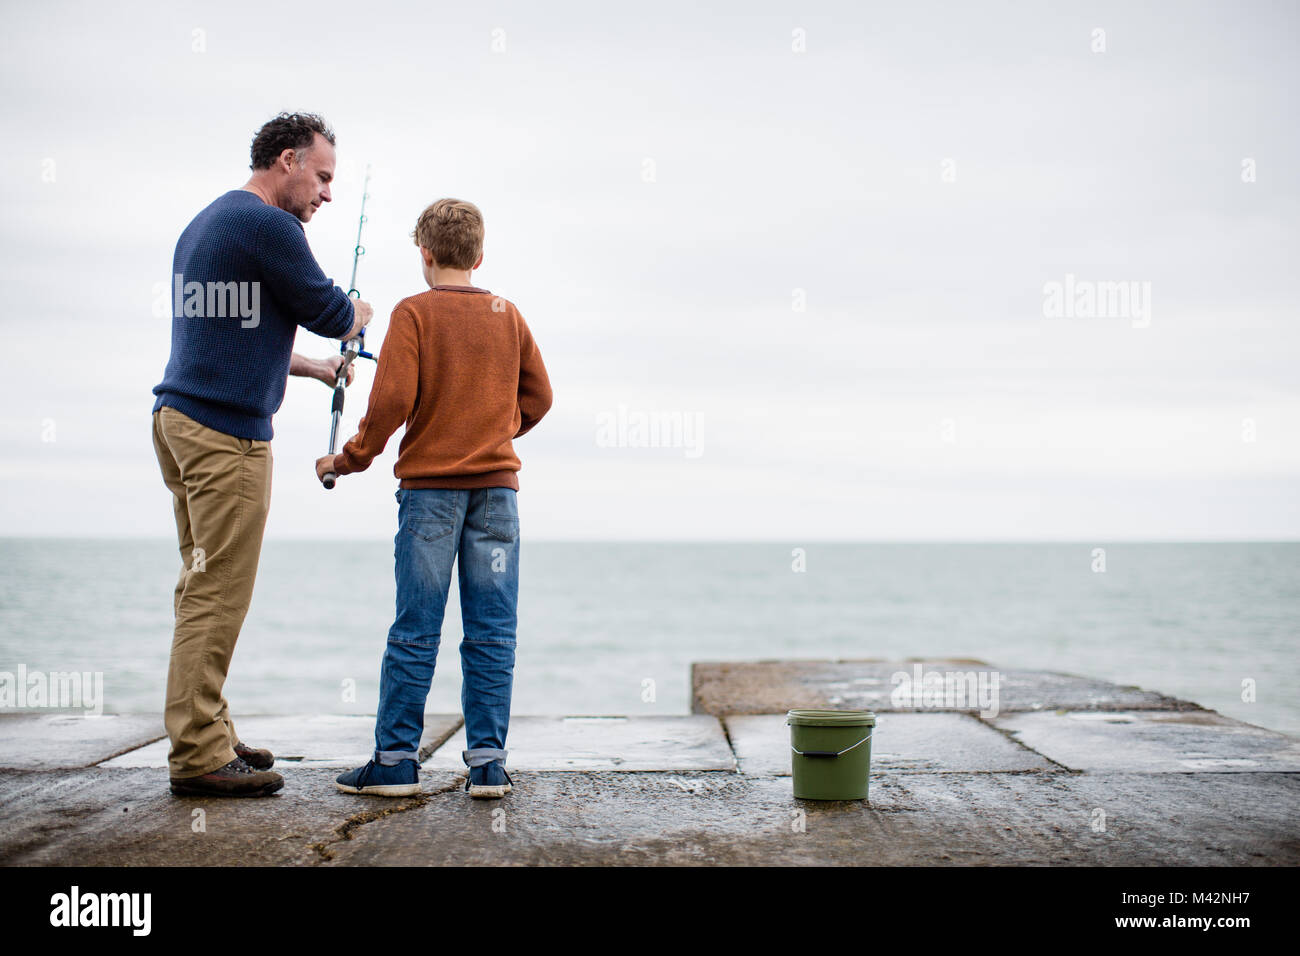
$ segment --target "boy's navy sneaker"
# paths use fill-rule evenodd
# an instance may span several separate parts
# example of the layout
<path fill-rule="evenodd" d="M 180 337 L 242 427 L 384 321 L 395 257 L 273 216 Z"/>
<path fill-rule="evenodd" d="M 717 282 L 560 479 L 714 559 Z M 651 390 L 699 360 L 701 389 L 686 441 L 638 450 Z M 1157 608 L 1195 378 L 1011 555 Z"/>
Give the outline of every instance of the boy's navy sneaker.
<path fill-rule="evenodd" d="M 473 798 L 501 798 L 512 790 L 511 780 L 502 761 L 498 760 L 486 764 L 470 768 L 465 788 Z"/>
<path fill-rule="evenodd" d="M 371 759 L 365 766 L 347 772 L 336 778 L 336 788 L 347 793 L 391 797 L 411 796 L 421 793 L 417 763 L 413 760 L 403 760 L 395 765 L 382 765 Z"/>

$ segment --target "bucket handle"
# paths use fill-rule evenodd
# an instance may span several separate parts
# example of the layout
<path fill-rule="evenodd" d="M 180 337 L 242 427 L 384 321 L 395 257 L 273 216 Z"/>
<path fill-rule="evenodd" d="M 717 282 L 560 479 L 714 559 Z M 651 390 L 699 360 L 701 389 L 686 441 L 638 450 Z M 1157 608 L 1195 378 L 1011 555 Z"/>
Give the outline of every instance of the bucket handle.
<path fill-rule="evenodd" d="M 864 743 L 870 740 L 872 735 L 868 734 L 865 738 L 839 752 L 823 751 L 800 751 L 791 744 L 791 750 L 796 754 L 807 757 L 828 757 L 832 758 L 840 756 L 854 749 Z"/>

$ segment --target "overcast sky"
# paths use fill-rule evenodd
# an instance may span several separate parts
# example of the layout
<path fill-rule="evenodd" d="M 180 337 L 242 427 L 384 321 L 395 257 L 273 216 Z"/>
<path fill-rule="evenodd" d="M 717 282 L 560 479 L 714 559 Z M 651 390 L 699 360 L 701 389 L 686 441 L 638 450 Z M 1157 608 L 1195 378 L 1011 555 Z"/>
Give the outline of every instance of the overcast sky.
<path fill-rule="evenodd" d="M 1300 531 L 1300 330 L 1297 326 L 1297 7 L 1291 3 L 734 3 L 727 12 L 697 4 L 254 4 L 7 4 L 1 45 L 0 270 L 6 290 L 4 388 L 0 411 L 0 519 L 5 534 L 174 536 L 172 513 L 150 442 L 150 407 L 169 352 L 169 321 L 152 310 L 180 231 L 211 200 L 246 181 L 252 133 L 279 109 L 319 110 L 337 131 L 339 167 L 333 201 L 306 228 L 324 271 L 346 286 L 365 163 L 374 167 L 359 287 L 378 313 L 369 338 L 380 347 L 393 304 L 424 288 L 410 233 L 421 207 L 442 195 L 474 200 L 486 215 L 485 263 L 475 282 L 515 301 L 536 335 L 552 379 L 556 405 L 539 427 L 519 442 L 522 528 L 532 538 L 960 539 L 1156 539 L 1295 538 Z M 293 379 L 276 420 L 274 496 L 267 537 L 393 534 L 396 436 L 370 471 L 324 493 L 312 471 L 328 440 L 329 390 L 318 382 Z M 1120 282 L 1138 295 L 1121 314 L 1048 314 L 1046 288 Z M 620 416 L 674 416 L 692 427 L 671 448 L 632 447 L 636 435 L 600 429 Z M 350 392 L 345 428 L 356 425 L 374 372 L 365 366 Z M 324 357 L 337 345 L 300 331 L 297 350 Z"/>

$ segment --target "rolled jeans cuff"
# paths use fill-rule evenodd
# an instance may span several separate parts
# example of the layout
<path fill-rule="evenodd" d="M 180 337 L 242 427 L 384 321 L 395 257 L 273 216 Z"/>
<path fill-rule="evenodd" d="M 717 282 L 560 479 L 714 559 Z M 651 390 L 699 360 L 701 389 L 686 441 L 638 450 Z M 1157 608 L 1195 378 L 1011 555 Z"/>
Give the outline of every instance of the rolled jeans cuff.
<path fill-rule="evenodd" d="M 462 752 L 462 760 L 471 768 L 485 765 L 498 760 L 505 761 L 508 751 L 501 749 L 480 748 L 472 750 L 466 750 Z"/>
<path fill-rule="evenodd" d="M 395 766 L 403 760 L 413 760 L 418 763 L 418 752 L 398 751 L 377 751 L 375 753 L 375 760 L 380 764 L 386 766 Z"/>

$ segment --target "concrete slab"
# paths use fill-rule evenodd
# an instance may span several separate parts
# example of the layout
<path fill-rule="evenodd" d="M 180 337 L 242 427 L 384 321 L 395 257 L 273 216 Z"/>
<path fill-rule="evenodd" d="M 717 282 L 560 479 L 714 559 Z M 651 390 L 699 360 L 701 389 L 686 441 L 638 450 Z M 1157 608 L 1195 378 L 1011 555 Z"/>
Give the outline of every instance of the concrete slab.
<path fill-rule="evenodd" d="M 165 769 L 106 770 L 95 768 L 0 774 L 0 865 L 480 865 L 1143 865 L 1297 866 L 1300 858 L 1294 823 L 1300 806 L 1300 774 L 896 774 L 873 781 L 871 802 L 823 803 L 793 800 L 789 779 L 728 773 L 515 773 L 516 790 L 502 801 L 475 801 L 462 791 L 456 774 L 424 774 L 422 795 L 408 799 L 367 798 L 339 793 L 332 785 L 334 770 L 288 768 L 284 791 L 262 801 L 177 798 L 168 795 Z"/>
<path fill-rule="evenodd" d="M 1300 866 L 1295 821 L 1300 814 L 1300 775 L 1296 773 L 883 773 L 872 779 L 871 802 L 823 803 L 793 799 L 789 778 L 729 772 L 514 772 L 515 790 L 502 801 L 473 801 L 464 793 L 457 772 L 424 772 L 420 796 L 394 800 L 341 794 L 332 785 L 338 770 L 285 766 L 286 788 L 267 800 L 176 799 L 167 792 L 167 771 L 161 768 L 10 771 L 0 774 L 0 865 L 542 865 L 879 865 Z"/>
<path fill-rule="evenodd" d="M 1300 774 L 898 774 L 873 781 L 871 802 L 825 803 L 793 800 L 789 779 L 730 773 L 515 773 L 516 790 L 502 801 L 475 801 L 462 791 L 456 774 L 423 775 L 424 794 L 408 799 L 365 798 L 340 793 L 332 785 L 334 770 L 289 768 L 284 791 L 262 801 L 172 798 L 163 769 L 106 770 L 96 768 L 50 772 L 13 772 L 0 775 L 0 865 L 162 866 L 339 865 L 1143 865 L 1300 866 L 1294 823 L 1300 804 Z"/>
<path fill-rule="evenodd" d="M 566 717 L 516 716 L 510 721 L 507 767 L 512 770 L 563 771 L 589 770 L 650 771 L 735 770 L 735 760 L 718 720 L 710 716 L 570 716 Z M 465 770 L 461 754 L 467 745 L 463 727 L 422 765 L 428 770 Z"/>
<path fill-rule="evenodd" d="M 458 793 L 462 778 L 452 774 L 425 774 L 422 779 L 425 795 L 399 799 L 364 798 L 339 792 L 333 784 L 337 769 L 301 769 L 291 766 L 284 769 L 285 787 L 272 798 L 235 800 L 173 797 L 168 791 L 168 771 L 158 768 L 65 770 L 53 772 L 12 772 L 0 775 L 0 865 L 115 866 L 260 866 L 311 865 L 322 861 L 320 848 L 348 838 L 350 831 L 388 813 L 400 813 L 439 792 Z"/>
<path fill-rule="evenodd" d="M 86 767 L 147 744 L 165 733 L 161 715 L 103 715 L 15 713 L 0 715 L 0 768 L 35 770 Z"/>
<path fill-rule="evenodd" d="M 1084 771 L 1127 771 L 1147 773 L 1264 772 L 1300 772 L 1300 739 L 1233 720 L 1210 711 L 1183 713 L 1144 711 L 1104 713 L 1067 711 L 1035 714 L 1014 714 L 991 721 L 996 727 L 1014 735 L 1022 744 L 1070 769 Z"/>
<path fill-rule="evenodd" d="M 276 755 L 276 771 L 289 764 L 303 767 L 350 768 L 365 764 L 373 756 L 375 717 L 368 715 L 252 716 L 236 719 L 236 728 L 242 740 L 252 746 L 269 749 Z M 166 768 L 169 741 L 165 738 L 155 743 L 126 753 L 100 764 L 106 769 Z M 421 753 L 427 755 L 447 740 L 461 723 L 460 715 L 431 715 L 426 715 Z"/>
<path fill-rule="evenodd" d="M 1296 865 L 1300 860 L 1294 822 L 1300 802 L 1300 774 L 1084 775 L 1064 772 L 1015 774 L 896 774 L 873 781 L 871 802 L 823 803 L 793 799 L 789 779 L 728 773 L 519 773 L 513 774 L 516 789 L 502 801 L 473 801 L 463 793 L 449 792 L 351 831 L 350 838 L 324 848 L 325 865 L 1022 865 L 1051 866 Z"/>
<path fill-rule="evenodd" d="M 980 711 L 979 702 L 959 698 L 936 705 L 906 694 L 906 700 L 894 700 L 894 691 L 919 684 L 923 689 L 929 673 L 941 676 L 974 674 L 976 681 L 997 675 L 997 708 L 999 713 L 1064 709 L 1077 710 L 1202 710 L 1197 704 L 1134 687 L 1066 674 L 998 668 L 981 661 L 965 659 L 890 660 L 845 660 L 697 662 L 692 667 L 692 712 L 713 715 L 782 713 L 791 708 L 868 709 L 878 713 L 889 711 Z M 964 685 L 954 676 L 954 688 Z M 907 683 L 895 676 L 907 675 Z"/>
<path fill-rule="evenodd" d="M 871 760 L 872 777 L 879 774 L 925 772 L 1018 772 L 1060 769 L 1047 760 L 970 715 L 951 713 L 880 713 L 873 734 Z M 785 715 L 733 715 L 723 719 L 742 773 L 753 775 L 791 776 L 790 732 Z"/>

